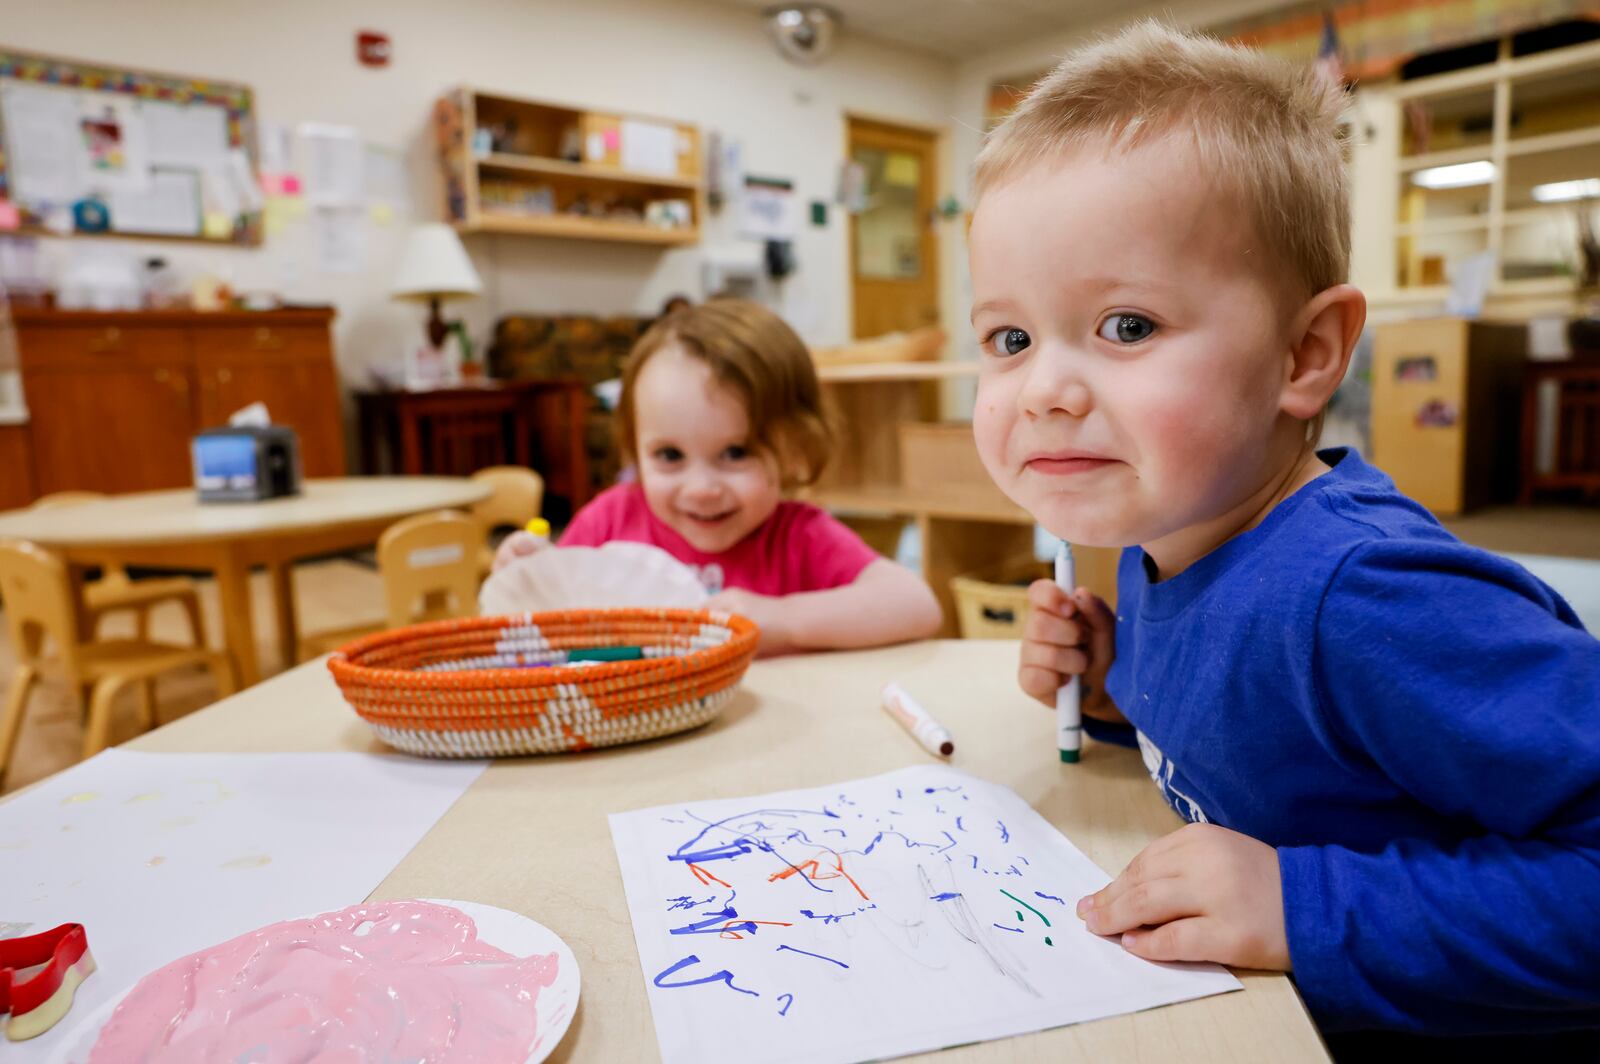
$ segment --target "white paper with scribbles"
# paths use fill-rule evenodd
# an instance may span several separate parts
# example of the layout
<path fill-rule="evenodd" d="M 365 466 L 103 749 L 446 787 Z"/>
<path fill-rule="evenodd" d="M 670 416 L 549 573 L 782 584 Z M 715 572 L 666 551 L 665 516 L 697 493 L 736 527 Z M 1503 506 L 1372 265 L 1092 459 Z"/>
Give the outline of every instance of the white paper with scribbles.
<path fill-rule="evenodd" d="M 851 1061 L 889 1057 L 1030 1032 L 1239 989 L 1241 984 L 1216 965 L 1153 965 L 1088 932 L 1074 914 L 1076 899 L 1103 886 L 1110 878 L 1012 791 L 943 766 L 920 766 L 836 786 L 653 808 L 609 817 L 662 1056 L 666 1064 L 716 1064 L 723 1061 Z"/>

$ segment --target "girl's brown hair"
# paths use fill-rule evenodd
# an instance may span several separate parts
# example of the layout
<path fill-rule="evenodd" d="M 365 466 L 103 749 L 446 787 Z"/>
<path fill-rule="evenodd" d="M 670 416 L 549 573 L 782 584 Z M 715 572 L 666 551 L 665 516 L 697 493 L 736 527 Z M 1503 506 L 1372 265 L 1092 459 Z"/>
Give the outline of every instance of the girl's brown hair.
<path fill-rule="evenodd" d="M 745 406 L 752 436 L 747 445 L 760 455 L 775 462 L 785 489 L 814 483 L 823 471 L 833 446 L 833 434 L 822 411 L 821 390 L 809 352 L 791 328 L 768 309 L 743 299 L 717 298 L 698 305 L 672 311 L 652 325 L 636 343 L 623 368 L 617 423 L 618 443 L 624 455 L 638 461 L 633 389 L 642 366 L 658 351 L 675 344 L 691 356 L 705 361 L 718 383 L 733 390 Z"/>

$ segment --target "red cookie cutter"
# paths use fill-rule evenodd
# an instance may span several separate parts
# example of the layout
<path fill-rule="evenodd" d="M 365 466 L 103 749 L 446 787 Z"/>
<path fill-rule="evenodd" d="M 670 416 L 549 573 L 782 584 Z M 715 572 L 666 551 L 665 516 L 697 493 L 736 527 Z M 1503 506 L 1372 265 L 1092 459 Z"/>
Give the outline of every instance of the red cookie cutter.
<path fill-rule="evenodd" d="M 77 988 L 95 969 L 83 925 L 70 922 L 36 935 L 0 940 L 0 1015 L 11 1013 L 4 1032 L 10 1041 L 23 1041 L 44 1033 L 62 1019 L 70 1008 Z"/>

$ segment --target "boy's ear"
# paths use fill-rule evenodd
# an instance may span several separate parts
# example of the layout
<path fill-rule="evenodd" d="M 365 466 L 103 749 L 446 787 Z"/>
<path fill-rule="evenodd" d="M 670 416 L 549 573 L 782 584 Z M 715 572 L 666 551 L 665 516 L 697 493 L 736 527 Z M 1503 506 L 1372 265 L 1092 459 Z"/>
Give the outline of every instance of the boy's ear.
<path fill-rule="evenodd" d="M 1354 348 L 1366 320 L 1366 299 L 1360 289 L 1347 283 L 1323 290 L 1306 303 L 1297 317 L 1291 339 L 1289 372 L 1280 397 L 1280 409 L 1294 418 L 1308 421 L 1323 410 L 1344 377 Z"/>

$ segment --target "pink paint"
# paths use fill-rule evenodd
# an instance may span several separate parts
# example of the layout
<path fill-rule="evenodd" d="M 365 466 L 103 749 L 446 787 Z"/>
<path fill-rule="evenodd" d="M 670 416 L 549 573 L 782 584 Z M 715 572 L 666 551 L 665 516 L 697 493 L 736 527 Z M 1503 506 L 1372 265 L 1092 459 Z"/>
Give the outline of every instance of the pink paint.
<path fill-rule="evenodd" d="M 538 1035 L 537 997 L 556 980 L 557 954 L 518 958 L 479 941 L 474 921 L 456 908 L 415 901 L 371 903 L 311 918 L 277 923 L 184 958 L 144 977 L 117 1007 L 91 1052 L 90 1063 L 136 1060 L 155 1062 L 206 1060 L 409 1060 L 433 1062 L 524 1062 Z"/>

